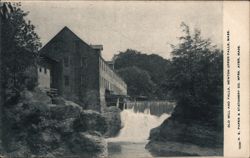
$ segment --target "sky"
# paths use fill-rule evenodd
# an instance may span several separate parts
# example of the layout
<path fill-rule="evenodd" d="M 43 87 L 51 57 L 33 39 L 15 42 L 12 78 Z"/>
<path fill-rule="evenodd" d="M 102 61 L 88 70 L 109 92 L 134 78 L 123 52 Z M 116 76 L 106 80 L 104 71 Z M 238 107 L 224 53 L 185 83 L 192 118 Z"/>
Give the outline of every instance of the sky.
<path fill-rule="evenodd" d="M 43 46 L 61 30 L 65 25 L 69 28 L 83 40 L 89 44 L 102 44 L 103 48 L 102 55 L 104 59 L 109 60 L 116 54 L 129 48 L 137 50 L 143 53 L 152 54 L 157 54 L 165 58 L 171 58 L 171 49 L 170 44 L 178 44 L 178 37 L 182 34 L 180 26 L 181 22 L 185 22 L 192 29 L 196 28 L 201 30 L 202 37 L 206 38 L 210 38 L 212 42 L 222 49 L 222 6 L 223 8 L 222 2 L 206 2 L 202 1 L 194 2 L 195 1 L 183 2 L 179 1 L 173 2 L 169 2 L 159 1 L 155 2 L 149 1 L 116 1 L 97 1 L 93 2 L 87 1 L 57 1 L 51 2 L 47 1 L 33 2 L 26 1 L 22 3 L 22 10 L 29 11 L 29 15 L 26 17 L 36 28 L 35 30 L 40 37 Z"/>

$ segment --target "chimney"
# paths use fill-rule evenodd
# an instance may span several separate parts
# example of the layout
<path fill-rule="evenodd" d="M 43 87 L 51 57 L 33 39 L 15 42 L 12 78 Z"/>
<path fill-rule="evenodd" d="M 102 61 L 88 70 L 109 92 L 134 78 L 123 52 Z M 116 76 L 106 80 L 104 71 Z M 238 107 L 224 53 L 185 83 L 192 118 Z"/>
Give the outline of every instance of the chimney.
<path fill-rule="evenodd" d="M 103 50 L 103 45 L 89 45 L 101 55 L 101 51 Z"/>

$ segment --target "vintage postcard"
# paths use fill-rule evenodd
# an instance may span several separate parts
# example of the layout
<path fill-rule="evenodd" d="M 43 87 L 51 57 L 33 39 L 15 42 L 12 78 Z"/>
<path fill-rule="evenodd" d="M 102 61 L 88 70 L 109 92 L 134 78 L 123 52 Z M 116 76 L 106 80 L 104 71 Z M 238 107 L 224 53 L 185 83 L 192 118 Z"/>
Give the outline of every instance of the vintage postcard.
<path fill-rule="evenodd" d="M 24 158 L 35 157 L 58 158 L 131 158 L 176 157 L 249 157 L 249 132 L 249 102 L 249 67 L 250 54 L 249 49 L 249 25 L 250 21 L 249 1 L 65 1 L 0 1 L 0 158 Z"/>

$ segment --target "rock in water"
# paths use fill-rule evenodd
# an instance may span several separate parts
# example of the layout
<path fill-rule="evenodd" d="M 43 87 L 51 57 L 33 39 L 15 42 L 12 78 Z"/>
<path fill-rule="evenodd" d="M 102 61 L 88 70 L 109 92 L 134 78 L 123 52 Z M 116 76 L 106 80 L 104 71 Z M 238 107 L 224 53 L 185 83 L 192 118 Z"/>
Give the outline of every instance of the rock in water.
<path fill-rule="evenodd" d="M 114 106 L 112 106 L 107 108 L 106 108 L 103 113 L 102 115 L 104 116 L 107 122 L 108 126 L 108 130 L 105 134 L 106 137 L 114 137 L 118 135 L 120 130 L 122 127 L 121 117 L 120 114 L 121 110 L 118 108 Z"/>
<path fill-rule="evenodd" d="M 106 157 L 108 156 L 107 147 L 107 143 L 103 137 L 101 137 L 101 134 L 97 132 L 80 132 L 72 135 L 69 141 L 69 147 L 72 153 L 84 157 L 94 158 L 99 157 Z"/>
<path fill-rule="evenodd" d="M 79 132 L 94 131 L 100 132 L 102 134 L 106 133 L 106 132 L 108 128 L 107 122 L 106 122 L 104 117 L 99 113 L 95 111 L 89 110 L 84 110 L 86 111 L 82 111 L 79 116 L 74 122 L 74 130 Z"/>
<path fill-rule="evenodd" d="M 196 155 L 203 156 L 219 156 L 223 154 L 223 144 L 220 142 L 223 142 L 223 132 L 215 131 L 209 127 L 196 122 L 190 123 L 182 123 L 172 118 L 166 120 L 158 127 L 151 130 L 149 139 L 150 140 L 146 147 L 153 155 L 158 156 L 198 156 Z"/>

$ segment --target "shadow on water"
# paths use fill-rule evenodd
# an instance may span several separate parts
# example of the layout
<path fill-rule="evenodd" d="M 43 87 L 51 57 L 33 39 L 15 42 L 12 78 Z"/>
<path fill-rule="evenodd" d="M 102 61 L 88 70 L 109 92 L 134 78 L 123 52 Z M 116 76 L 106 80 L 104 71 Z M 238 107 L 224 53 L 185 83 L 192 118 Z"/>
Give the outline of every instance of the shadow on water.
<path fill-rule="evenodd" d="M 109 142 L 108 145 L 109 158 L 152 158 L 152 156 L 145 148 L 145 146 L 147 142 L 113 142 Z"/>

